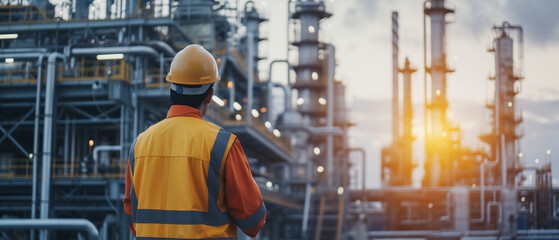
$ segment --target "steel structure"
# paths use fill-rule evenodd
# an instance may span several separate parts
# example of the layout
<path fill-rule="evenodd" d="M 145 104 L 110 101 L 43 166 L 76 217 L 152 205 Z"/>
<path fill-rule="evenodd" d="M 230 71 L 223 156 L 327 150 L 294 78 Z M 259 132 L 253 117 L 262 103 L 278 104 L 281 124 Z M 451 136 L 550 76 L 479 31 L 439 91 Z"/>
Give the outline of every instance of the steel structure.
<path fill-rule="evenodd" d="M 329 173 L 334 189 L 323 188 L 319 181 L 325 176 L 315 171 L 318 165 L 337 170 L 347 161 L 347 126 L 344 86 L 334 80 L 334 48 L 318 42 L 319 19 L 329 16 L 322 2 L 297 2 L 291 18 L 300 20 L 302 31 L 296 70 L 298 78 L 292 88 L 298 90 L 299 96 L 309 100 L 297 110 L 302 114 L 305 125 L 291 134 L 267 117 L 266 111 L 272 108 L 267 97 L 269 85 L 258 78 L 259 42 L 265 39 L 260 36 L 259 25 L 264 21 L 251 0 L 238 7 L 234 1 L 187 0 L 173 1 L 102 1 L 108 8 L 99 8 L 95 1 L 73 1 L 71 7 L 57 6 L 44 0 L 0 5 L 0 34 L 15 34 L 13 39 L 1 39 L 0 64 L 0 213 L 2 224 L 13 224 L 9 220 L 19 218 L 42 218 L 44 223 L 58 218 L 82 218 L 101 230 L 101 238 L 128 239 L 129 235 L 122 209 L 122 195 L 128 150 L 135 136 L 164 117 L 170 104 L 168 85 L 164 79 L 171 60 L 178 50 L 191 43 L 201 44 L 215 56 L 222 79 L 215 87 L 215 95 L 204 118 L 239 136 L 271 215 L 260 236 L 274 239 L 291 237 L 300 239 L 303 233 L 315 233 L 318 211 L 310 205 L 321 195 L 336 191 L 348 175 L 338 170 Z M 59 231 L 38 221 L 31 229 L 41 229 L 40 239 L 76 239 L 76 232 Z M 4 231 L 8 237 L 17 235 L 25 239 L 35 239 L 39 234 L 35 230 Z M 284 88 L 286 110 L 291 114 L 291 87 L 273 83 L 272 87 Z M 317 145 L 321 154 L 312 153 Z M 341 212 L 338 223 L 346 216 Z M 238 32 L 245 25 L 246 33 Z M 341 234 L 341 227 L 333 229 Z"/>

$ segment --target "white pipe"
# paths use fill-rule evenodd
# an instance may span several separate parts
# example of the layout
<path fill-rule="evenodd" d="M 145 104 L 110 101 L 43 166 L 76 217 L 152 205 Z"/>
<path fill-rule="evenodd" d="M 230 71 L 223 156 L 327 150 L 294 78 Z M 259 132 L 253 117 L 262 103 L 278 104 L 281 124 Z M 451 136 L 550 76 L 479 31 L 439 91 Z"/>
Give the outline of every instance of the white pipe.
<path fill-rule="evenodd" d="M 102 47 L 80 48 L 73 48 L 71 51 L 72 55 L 87 55 L 110 54 L 114 54 L 118 53 L 127 54 L 125 53 L 132 54 L 141 54 L 150 55 L 154 60 L 159 58 L 159 53 L 154 48 L 147 46 L 118 46 L 114 47 Z"/>
<path fill-rule="evenodd" d="M 86 231 L 88 234 L 88 240 L 94 240 L 99 239 L 99 233 L 97 229 L 94 224 L 90 221 L 86 219 L 73 219 L 69 218 L 67 219 L 4 219 L 0 220 L 0 229 L 10 230 L 19 229 L 56 229 L 67 230 Z"/>
<path fill-rule="evenodd" d="M 274 60 L 270 62 L 269 67 L 268 75 L 267 90 L 267 96 L 268 112 L 268 116 L 271 116 L 272 112 L 273 104 L 271 103 L 272 101 L 272 87 L 274 87 L 278 86 L 285 87 L 282 85 L 276 85 L 272 80 L 273 65 L 277 63 L 286 63 L 288 67 L 287 76 L 287 85 L 291 84 L 290 75 L 291 66 L 288 60 L 283 59 L 281 60 Z M 286 96 L 286 100 L 290 100 L 285 102 L 285 110 L 283 111 L 290 111 L 291 109 L 291 97 L 287 98 L 288 90 L 289 89 L 284 88 L 284 89 Z M 268 120 L 272 120 L 269 117 Z M 290 92 L 289 90 L 289 94 L 290 96 Z"/>
<path fill-rule="evenodd" d="M 58 58 L 64 59 L 64 55 L 54 52 L 49 54 L 48 60 L 45 103 L 43 136 L 42 179 L 41 203 L 40 216 L 41 219 L 47 219 L 49 214 L 50 181 L 51 175 L 51 158 L 52 160 L 51 152 L 52 148 L 53 114 L 55 93 L 54 95 L 55 87 L 55 71 L 56 73 L 55 63 Z M 43 230 L 41 233 L 41 240 L 47 240 L 47 231 Z"/>
<path fill-rule="evenodd" d="M 291 89 L 289 85 L 288 84 L 274 83 L 273 82 L 273 87 L 281 88 L 284 92 L 284 109 L 285 107 L 284 111 L 291 111 Z M 270 107 L 269 109 L 268 107 L 268 111 L 270 114 Z M 269 107 L 272 105 L 270 103 Z"/>
<path fill-rule="evenodd" d="M 32 179 L 32 194 L 31 217 L 33 219 L 37 218 L 36 217 L 37 179 L 37 164 L 39 137 L 39 126 L 40 110 L 40 106 L 42 79 L 42 67 L 43 59 L 45 54 L 40 54 L 38 61 L 39 66 L 38 67 L 36 92 L 35 113 L 34 131 L 33 152 L 33 157 L 32 162 L 33 160 Z M 35 231 L 32 230 L 30 234 L 31 239 L 35 239 Z"/>
<path fill-rule="evenodd" d="M 94 147 L 92 152 L 94 163 L 94 174 L 97 174 L 98 172 L 98 166 L 97 168 L 98 162 L 98 153 L 101 151 L 121 151 L 122 147 L 119 145 L 100 145 L 95 147 Z"/>

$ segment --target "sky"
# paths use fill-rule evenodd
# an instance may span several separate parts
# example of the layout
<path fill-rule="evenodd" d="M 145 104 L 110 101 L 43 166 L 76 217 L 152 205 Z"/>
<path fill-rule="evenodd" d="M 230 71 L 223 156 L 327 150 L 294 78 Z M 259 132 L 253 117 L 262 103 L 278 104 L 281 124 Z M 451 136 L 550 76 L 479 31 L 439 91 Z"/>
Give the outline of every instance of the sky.
<path fill-rule="evenodd" d="M 520 142 L 523 159 L 528 165 L 534 165 L 537 157 L 542 165 L 547 158 L 546 151 L 551 149 L 551 157 L 559 155 L 559 78 L 557 72 L 559 68 L 559 10 L 559 1 L 547 0 L 471 0 L 467 1 L 447 0 L 446 5 L 456 10 L 454 14 L 447 17 L 447 48 L 448 64 L 457 71 L 447 76 L 448 88 L 449 118 L 461 127 L 463 145 L 473 148 L 484 146 L 476 137 L 489 130 L 488 113 L 483 107 L 492 97 L 492 86 L 487 77 L 494 73 L 494 56 L 487 52 L 493 38 L 492 26 L 506 21 L 524 28 L 524 79 L 521 92 L 517 97 L 524 119 L 524 136 Z M 423 0 L 326 0 L 326 7 L 334 16 L 321 22 L 319 33 L 321 41 L 335 44 L 337 62 L 336 77 L 347 85 L 346 92 L 351 121 L 358 124 L 349 131 L 351 147 L 364 147 L 367 152 L 367 188 L 380 188 L 380 150 L 390 143 L 392 62 L 391 57 L 391 11 L 399 11 L 399 29 L 400 65 L 406 56 L 419 71 L 412 76 L 412 94 L 414 109 L 414 126 L 418 133 L 422 133 L 423 93 Z M 260 62 L 259 67 L 264 77 L 268 73 L 268 60 L 285 59 L 287 46 L 286 34 L 287 10 L 287 0 L 255 1 L 263 15 L 270 20 L 261 25 L 261 35 L 270 39 L 260 44 L 261 55 L 266 55 L 268 59 Z M 414 147 L 414 161 L 421 164 L 423 160 L 423 134 L 418 134 Z M 285 81 L 284 68 L 274 66 L 274 81 Z M 556 183 L 559 175 L 559 161 L 554 160 L 553 170 Z M 423 173 L 420 166 L 413 174 L 417 186 Z M 292 47 L 290 61 L 296 60 L 296 49 Z M 358 155 L 351 157 L 358 163 Z"/>

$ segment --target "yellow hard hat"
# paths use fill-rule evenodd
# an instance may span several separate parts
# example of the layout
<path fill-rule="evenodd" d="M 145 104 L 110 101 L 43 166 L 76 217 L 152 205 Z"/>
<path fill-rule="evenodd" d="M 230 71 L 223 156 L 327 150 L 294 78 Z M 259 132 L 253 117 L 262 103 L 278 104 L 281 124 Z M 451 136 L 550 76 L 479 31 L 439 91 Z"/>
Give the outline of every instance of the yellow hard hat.
<path fill-rule="evenodd" d="M 171 63 L 170 70 L 166 78 L 167 81 L 175 84 L 188 85 L 203 85 L 213 83 L 219 81 L 221 77 L 219 76 L 217 64 L 213 56 L 201 46 L 197 44 L 192 44 L 187 46 L 176 54 Z"/>

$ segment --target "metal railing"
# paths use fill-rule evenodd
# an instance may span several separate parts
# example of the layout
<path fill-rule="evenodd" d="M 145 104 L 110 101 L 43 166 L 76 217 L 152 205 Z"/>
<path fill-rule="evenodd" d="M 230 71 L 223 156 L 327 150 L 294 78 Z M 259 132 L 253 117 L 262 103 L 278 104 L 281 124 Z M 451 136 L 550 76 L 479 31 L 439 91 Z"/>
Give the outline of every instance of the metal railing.
<path fill-rule="evenodd" d="M 37 69 L 0 69 L 0 84 L 8 84 L 29 83 L 35 83 L 37 80 Z M 44 77 L 46 74 L 46 68 L 43 72 Z"/>
<path fill-rule="evenodd" d="M 47 20 L 49 17 L 53 21 L 54 14 L 54 10 L 46 12 L 33 5 L 13 5 L 9 6 L 0 6 L 0 23 L 4 24 L 9 23 L 20 22 L 43 21 Z"/>
<path fill-rule="evenodd" d="M 162 73 L 160 68 L 151 68 L 146 70 L 145 79 L 145 88 L 167 88 L 171 85 L 166 81 L 166 75 L 169 70 L 168 68 L 163 69 Z"/>
<path fill-rule="evenodd" d="M 132 66 L 128 63 L 122 60 L 102 61 L 87 61 L 83 60 L 74 68 L 65 68 L 61 66 L 58 69 L 59 73 L 58 81 L 69 81 L 92 80 L 101 80 L 99 79 L 116 80 L 124 81 L 130 83 L 131 83 L 131 78 L 133 75 L 133 71 Z"/>
<path fill-rule="evenodd" d="M 126 169 L 127 165 L 126 161 L 113 158 L 106 163 L 97 164 L 98 168 L 97 173 L 94 173 L 94 165 L 93 161 L 82 161 L 78 159 L 66 159 L 56 158 L 52 164 L 52 179 L 61 178 L 124 178 L 126 175 Z M 5 159 L 0 159 L 0 179 L 32 179 L 32 160 L 25 158 L 7 158 Z"/>
<path fill-rule="evenodd" d="M 84 60 L 77 62 L 75 68 L 66 67 L 62 64 L 58 64 L 57 69 L 58 73 L 57 81 L 61 82 L 91 80 L 99 80 L 122 81 L 130 83 L 133 75 L 133 69 L 131 64 L 122 60 L 104 61 L 87 61 Z M 37 79 L 37 69 L 35 68 L 26 69 L 20 68 L 14 69 L 0 69 L 0 84 L 11 84 L 32 83 L 36 83 Z M 43 71 L 43 76 L 46 76 L 46 68 Z"/>

